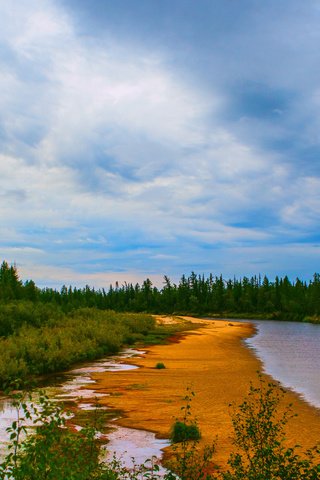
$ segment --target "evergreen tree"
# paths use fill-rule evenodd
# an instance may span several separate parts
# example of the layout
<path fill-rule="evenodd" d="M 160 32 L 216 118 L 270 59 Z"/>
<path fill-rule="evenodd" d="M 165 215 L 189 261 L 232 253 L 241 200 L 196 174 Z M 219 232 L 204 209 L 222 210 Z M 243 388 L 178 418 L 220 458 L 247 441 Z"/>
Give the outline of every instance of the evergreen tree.
<path fill-rule="evenodd" d="M 18 299 L 21 297 L 22 289 L 22 283 L 19 278 L 16 266 L 9 266 L 7 262 L 3 261 L 0 268 L 0 300 L 6 301 L 11 300 Z"/>

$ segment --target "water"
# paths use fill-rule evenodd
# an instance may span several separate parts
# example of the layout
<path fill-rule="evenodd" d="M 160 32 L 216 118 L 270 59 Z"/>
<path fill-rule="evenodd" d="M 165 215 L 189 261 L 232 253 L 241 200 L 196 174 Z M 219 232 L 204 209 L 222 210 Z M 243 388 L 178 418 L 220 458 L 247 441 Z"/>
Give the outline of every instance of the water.
<path fill-rule="evenodd" d="M 127 349 L 119 356 L 106 358 L 71 370 L 62 374 L 49 376 L 44 384 L 45 390 L 49 398 L 62 401 L 65 403 L 80 402 L 80 408 L 89 410 L 94 408 L 94 399 L 100 396 L 105 396 L 102 394 L 96 393 L 94 387 L 95 381 L 91 379 L 90 374 L 94 372 L 128 370 L 138 367 L 122 363 L 124 359 L 145 353 L 132 349 Z M 5 397 L 0 397 L 0 443 L 7 443 L 8 437 L 6 430 L 17 417 L 17 409 L 13 408 L 9 399 Z M 93 389 L 81 388 L 87 386 L 92 383 Z"/>
<path fill-rule="evenodd" d="M 156 438 L 154 433 L 146 431 L 122 427 L 117 426 L 114 431 L 107 435 L 109 442 L 107 446 L 109 452 L 106 457 L 107 460 L 112 460 L 112 451 L 121 452 L 120 460 L 127 468 L 131 468 L 133 464 L 133 460 L 136 465 L 142 465 L 148 460 L 147 465 L 150 465 L 150 461 L 159 466 L 159 474 L 163 475 L 167 472 L 161 465 L 159 458 L 159 455 L 155 455 L 155 449 L 160 450 L 171 444 L 166 440 Z"/>
<path fill-rule="evenodd" d="M 48 394 L 53 397 L 60 399 L 64 401 L 69 400 L 78 402 L 81 399 L 91 399 L 105 396 L 105 394 L 100 394 L 95 391 L 94 386 L 95 382 L 91 377 L 91 373 L 108 371 L 113 372 L 124 370 L 130 370 L 138 368 L 138 367 L 129 364 L 123 363 L 124 360 L 145 353 L 134 349 L 126 349 L 121 355 L 104 359 L 73 369 L 65 374 L 63 377 L 63 381 L 60 385 L 59 390 L 56 392 L 56 385 L 53 390 L 47 389 Z M 90 409 L 94 408 L 94 404 L 89 402 L 84 404 Z M 87 386 L 92 383 L 93 389 L 83 388 L 82 387 Z"/>
<path fill-rule="evenodd" d="M 302 395 L 304 399 L 320 409 L 320 378 L 319 374 L 320 360 L 320 325 L 316 325 L 304 323 L 265 321 L 253 321 L 257 328 L 257 334 L 245 341 L 246 345 L 254 350 L 257 356 L 263 361 L 264 371 L 280 382 L 284 386 L 293 390 Z M 144 352 L 129 349 L 118 357 L 112 357 L 79 367 L 57 377 L 51 377 L 50 382 L 54 384 L 46 389 L 50 398 L 76 402 L 79 407 L 86 410 L 94 409 L 94 398 L 100 396 L 95 391 L 95 383 L 91 378 L 91 373 L 105 371 L 119 371 L 119 369 L 138 368 L 122 362 L 127 358 Z M 115 451 L 118 456 L 122 456 L 125 463 L 129 466 L 131 462 L 131 457 L 135 456 L 141 464 L 148 458 L 155 456 L 161 458 L 161 449 L 169 443 L 156 439 L 153 434 L 143 431 L 117 427 L 110 435 L 110 442 L 107 447 L 111 452 Z M 5 430 L 16 417 L 16 411 L 4 397 L 0 402 L 0 443 L 4 442 L 6 437 Z M 82 386 L 91 384 L 92 388 L 83 390 Z"/>
<path fill-rule="evenodd" d="M 290 322 L 268 321 L 255 321 L 258 333 L 244 342 L 251 348 L 253 348 L 258 357 L 262 360 L 264 367 L 264 371 L 280 382 L 285 387 L 293 390 L 302 396 L 307 402 L 320 409 L 320 377 L 319 373 L 320 363 L 320 325 L 306 323 Z"/>
<path fill-rule="evenodd" d="M 125 359 L 140 355 L 146 352 L 130 349 L 126 349 L 121 355 L 111 357 L 81 366 L 58 376 L 50 376 L 45 389 L 49 398 L 66 403 L 76 403 L 78 407 L 84 410 L 91 410 L 95 409 L 95 399 L 107 395 L 95 392 L 95 381 L 90 377 L 93 372 L 131 370 L 139 367 L 123 363 Z M 109 459 L 115 451 L 116 457 L 121 457 L 123 464 L 129 467 L 132 465 L 131 457 L 136 457 L 136 464 L 143 463 L 148 459 L 156 456 L 159 460 L 162 456 L 162 448 L 170 444 L 168 441 L 156 439 L 153 433 L 132 429 L 125 429 L 114 425 L 114 429 L 110 434 L 110 441 L 105 448 L 110 452 Z M 17 419 L 17 410 L 13 408 L 9 399 L 5 397 L 0 398 L 0 445 L 5 446 L 8 442 L 8 434 L 5 428 L 11 426 L 12 422 Z M 93 388 L 86 388 L 91 384 Z"/>

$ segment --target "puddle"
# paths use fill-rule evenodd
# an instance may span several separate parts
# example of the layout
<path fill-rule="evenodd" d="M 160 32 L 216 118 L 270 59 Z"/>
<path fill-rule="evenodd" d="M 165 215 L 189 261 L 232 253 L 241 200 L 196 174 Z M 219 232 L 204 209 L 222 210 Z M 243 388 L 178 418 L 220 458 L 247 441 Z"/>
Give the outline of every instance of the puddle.
<path fill-rule="evenodd" d="M 127 349 L 120 354 L 121 355 L 106 358 L 68 371 L 65 375 L 67 380 L 61 384 L 59 393 L 54 396 L 61 399 L 66 398 L 70 400 L 97 398 L 105 396 L 105 394 L 97 393 L 92 389 L 82 388 L 82 386 L 97 383 L 91 378 L 90 374 L 95 373 L 99 373 L 107 371 L 111 372 L 132 370 L 138 368 L 137 366 L 124 363 L 124 360 L 144 354 L 146 352 L 133 349 Z M 92 409 L 92 405 L 91 403 L 88 409 Z"/>
<path fill-rule="evenodd" d="M 153 461 L 153 465 L 157 464 L 160 468 L 159 473 L 163 475 L 167 471 L 160 465 L 160 460 L 162 456 L 162 449 L 170 445 L 169 440 L 157 439 L 154 433 L 150 432 L 122 427 L 117 426 L 114 431 L 108 434 L 108 439 L 109 441 L 106 447 L 107 451 L 105 458 L 107 461 L 112 459 L 114 453 L 121 461 L 123 465 L 130 469 L 133 467 L 133 463 L 132 458 L 134 458 L 136 465 L 141 465 L 150 460 Z"/>
<path fill-rule="evenodd" d="M 94 389 L 81 388 L 85 386 L 96 383 L 89 375 L 95 372 L 130 370 L 139 368 L 133 365 L 126 364 L 124 360 L 142 355 L 146 352 L 133 349 L 127 349 L 116 356 L 108 357 L 81 366 L 57 375 L 50 375 L 43 381 L 43 386 L 48 397 L 53 400 L 69 402 L 75 402 L 81 399 L 85 400 L 82 404 L 82 410 L 93 410 L 95 407 L 93 399 L 106 395 L 100 393 L 96 393 Z M 7 444 L 9 435 L 5 430 L 11 426 L 12 422 L 17 419 L 17 412 L 16 408 L 12 407 L 10 400 L 6 397 L 0 397 L 0 451 L 2 445 Z"/>
<path fill-rule="evenodd" d="M 108 371 L 113 372 L 137 369 L 137 366 L 126 364 L 124 360 L 142 355 L 147 352 L 133 349 L 127 349 L 118 355 L 110 357 L 80 366 L 57 376 L 48 376 L 46 392 L 47 396 L 52 400 L 78 403 L 77 406 L 82 410 L 90 411 L 96 408 L 94 400 L 95 398 L 107 396 L 107 394 L 97 393 L 94 388 L 95 381 L 91 378 L 90 374 L 92 373 Z M 113 431 L 107 435 L 108 439 L 108 445 L 104 447 L 108 452 L 105 458 L 107 460 L 111 460 L 114 452 L 116 457 L 121 459 L 122 463 L 129 468 L 133 467 L 132 458 L 134 458 L 136 466 L 144 463 L 148 460 L 152 460 L 155 464 L 159 464 L 162 456 L 162 449 L 170 444 L 167 440 L 157 439 L 153 433 L 145 431 L 132 429 L 121 427 L 116 427 Z M 5 429 L 11 426 L 12 422 L 17 419 L 17 410 L 11 404 L 9 399 L 5 397 L 0 398 L 0 451 L 4 452 L 4 448 L 8 441 L 9 436 Z M 165 470 L 161 466 L 160 470 L 162 476 L 165 472 Z M 92 385 L 90 389 L 82 387 Z M 105 410 L 107 407 L 101 407 Z"/>
<path fill-rule="evenodd" d="M 0 409 L 0 416 L 1 420 L 0 427 L 0 440 L 2 444 L 7 444 L 8 442 L 8 435 L 6 431 L 7 428 L 11 426 L 13 421 L 17 420 L 17 415 L 18 413 L 16 408 L 12 406 L 10 402 L 5 400 L 5 401 L 1 402 Z"/>
<path fill-rule="evenodd" d="M 94 405 L 91 403 L 78 403 L 77 406 L 79 409 L 87 411 L 92 411 L 96 410 L 96 405 Z M 108 410 L 108 407 L 100 406 L 99 404 L 99 411 L 102 410 Z"/>

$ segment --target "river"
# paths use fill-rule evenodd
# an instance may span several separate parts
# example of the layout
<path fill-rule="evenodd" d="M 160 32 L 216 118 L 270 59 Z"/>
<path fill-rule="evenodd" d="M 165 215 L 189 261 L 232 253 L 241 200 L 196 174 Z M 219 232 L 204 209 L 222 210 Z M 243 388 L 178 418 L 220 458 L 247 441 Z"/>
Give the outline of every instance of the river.
<path fill-rule="evenodd" d="M 320 383 L 319 378 L 320 356 L 320 325 L 316 325 L 305 323 L 270 321 L 251 321 L 256 325 L 257 333 L 253 336 L 245 340 L 245 344 L 262 360 L 265 372 L 269 374 L 276 380 L 280 381 L 282 385 L 295 391 L 311 404 L 320 408 Z M 66 401 L 76 402 L 80 408 L 88 410 L 93 408 L 92 398 L 100 395 L 95 393 L 94 382 L 89 374 L 96 372 L 136 368 L 125 363 L 125 359 L 142 353 L 132 349 L 126 349 L 120 356 L 112 357 L 81 366 L 56 377 L 51 377 L 46 389 L 49 397 Z M 156 439 L 152 433 L 131 429 L 116 427 L 113 433 L 108 436 L 110 441 L 107 447 L 111 452 L 115 451 L 118 456 L 122 455 L 126 464 L 130 463 L 132 455 L 142 463 L 147 458 L 154 456 L 161 457 L 161 449 L 168 445 L 167 441 Z M 0 442 L 4 443 L 6 436 L 5 430 L 15 418 L 16 412 L 5 397 L 0 402 Z M 92 389 L 82 389 L 81 387 L 92 383 Z"/>
<path fill-rule="evenodd" d="M 294 322 L 266 321 L 253 321 L 257 329 L 257 334 L 250 338 L 245 340 L 246 345 L 253 349 L 256 355 L 262 360 L 264 367 L 264 371 L 280 382 L 285 387 L 293 390 L 302 396 L 307 402 L 320 409 L 320 377 L 319 373 L 320 363 L 320 325 L 306 323 Z"/>

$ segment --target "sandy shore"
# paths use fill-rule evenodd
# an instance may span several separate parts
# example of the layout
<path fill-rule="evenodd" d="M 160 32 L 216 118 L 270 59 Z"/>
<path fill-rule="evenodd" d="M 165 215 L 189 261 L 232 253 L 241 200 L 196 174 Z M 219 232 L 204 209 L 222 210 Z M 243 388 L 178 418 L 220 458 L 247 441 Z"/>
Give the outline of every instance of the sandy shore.
<path fill-rule="evenodd" d="M 232 429 L 229 404 L 233 402 L 237 405 L 241 403 L 248 390 L 249 382 L 257 380 L 257 371 L 261 369 L 261 364 L 251 351 L 242 344 L 242 339 L 254 334 L 253 325 L 227 321 L 197 321 L 201 327 L 178 336 L 176 340 L 169 344 L 149 347 L 147 352 L 142 358 L 131 360 L 141 368 L 136 370 L 117 372 L 107 372 L 92 375 L 98 382 L 97 391 L 109 394 L 100 401 L 110 407 L 123 410 L 123 417 L 117 421 L 120 425 L 152 431 L 162 437 L 168 437 L 174 417 L 182 416 L 180 410 L 188 386 L 197 394 L 192 402 L 192 410 L 196 414 L 201 431 L 203 444 L 208 444 L 218 437 L 214 460 L 219 464 L 225 464 L 232 446 Z M 289 444 L 299 443 L 305 448 L 316 444 L 320 439 L 320 410 L 312 407 L 302 400 L 294 392 L 287 392 L 284 402 L 293 404 L 293 410 L 299 415 L 288 424 L 287 435 Z M 163 362 L 167 368 L 160 370 L 153 368 L 159 362 Z"/>

